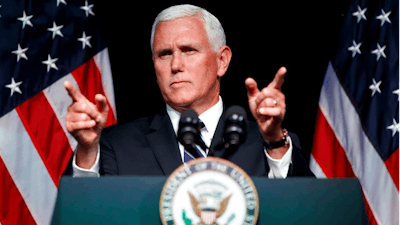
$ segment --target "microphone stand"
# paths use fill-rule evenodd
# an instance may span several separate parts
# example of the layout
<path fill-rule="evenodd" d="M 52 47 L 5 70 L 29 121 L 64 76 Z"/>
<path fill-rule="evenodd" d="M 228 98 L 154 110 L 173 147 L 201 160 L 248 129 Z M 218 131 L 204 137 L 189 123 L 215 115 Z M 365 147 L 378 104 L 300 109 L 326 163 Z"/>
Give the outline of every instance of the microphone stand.
<path fill-rule="evenodd" d="M 226 145 L 228 145 L 227 143 L 224 147 L 225 150 L 222 156 L 222 158 L 229 160 L 227 159 L 238 149 L 238 145 L 229 145 L 227 148 Z"/>

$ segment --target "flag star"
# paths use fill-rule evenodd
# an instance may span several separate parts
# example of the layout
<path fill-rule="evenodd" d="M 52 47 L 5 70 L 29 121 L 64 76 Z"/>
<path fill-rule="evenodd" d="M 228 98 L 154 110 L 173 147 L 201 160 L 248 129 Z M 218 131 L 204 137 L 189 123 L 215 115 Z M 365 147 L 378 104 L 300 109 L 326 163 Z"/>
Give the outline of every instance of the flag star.
<path fill-rule="evenodd" d="M 90 43 L 91 42 L 89 42 L 92 37 L 90 36 L 86 36 L 85 32 L 83 32 L 83 34 L 82 38 L 78 38 L 78 40 L 82 42 L 82 49 L 85 49 L 86 46 L 89 46 L 90 48 L 92 47 Z"/>
<path fill-rule="evenodd" d="M 383 26 L 385 22 L 391 23 L 390 19 L 389 18 L 390 13 L 391 15 L 391 11 L 387 12 L 389 13 L 384 13 L 386 12 L 383 9 L 381 10 L 382 14 L 377 17 L 376 18 L 380 20 L 381 20 L 381 26 Z"/>
<path fill-rule="evenodd" d="M 56 35 L 58 35 L 62 37 L 63 37 L 63 33 L 62 35 L 61 30 L 63 27 L 63 25 L 59 26 L 57 26 L 55 22 L 53 22 L 53 26 L 52 28 L 48 28 L 47 30 L 52 32 L 53 33 L 52 35 L 52 39 L 54 39 Z"/>
<path fill-rule="evenodd" d="M 15 82 L 14 78 L 11 79 L 11 84 L 4 86 L 11 89 L 11 92 L 10 97 L 12 97 L 14 93 L 14 92 L 18 92 L 18 93 L 22 94 L 22 92 L 19 87 L 23 82 L 22 81 L 18 82 Z"/>
<path fill-rule="evenodd" d="M 357 22 L 358 24 L 361 20 L 362 19 L 368 20 L 367 19 L 365 15 L 365 11 L 366 13 L 367 8 L 361 9 L 359 5 L 358 8 L 357 12 L 354 12 L 352 15 L 357 17 Z"/>
<path fill-rule="evenodd" d="M 360 54 L 361 54 L 360 47 L 362 43 L 361 42 L 357 44 L 354 39 L 353 41 L 353 46 L 349 47 L 348 50 L 352 52 L 352 57 L 354 58 L 357 53 Z"/>
<path fill-rule="evenodd" d="M 64 0 L 57 0 L 57 8 L 61 2 L 62 3 L 66 5 L 67 5 L 66 1 Z"/>
<path fill-rule="evenodd" d="M 33 15 L 27 16 L 24 10 L 23 12 L 23 16 L 16 19 L 22 22 L 22 27 L 24 30 L 25 26 L 25 25 L 29 25 L 29 26 L 33 27 L 33 25 L 30 20 L 32 19 Z"/>
<path fill-rule="evenodd" d="M 18 45 L 18 49 L 14 51 L 11 52 L 16 55 L 17 55 L 17 62 L 21 59 L 19 58 L 23 58 L 27 60 L 28 60 L 28 58 L 25 53 L 28 49 L 29 48 L 22 49 L 19 43 Z"/>
<path fill-rule="evenodd" d="M 400 92 L 399 94 L 400 90 L 398 89 L 396 90 L 391 93 L 396 94 L 398 95 L 398 102 L 400 99 Z"/>
<path fill-rule="evenodd" d="M 58 58 L 52 59 L 50 55 L 49 53 L 48 58 L 46 61 L 42 61 L 42 64 L 46 64 L 47 66 L 47 72 L 49 72 L 51 68 L 58 70 L 58 68 L 55 63 L 57 63 L 55 62 L 59 59 Z"/>
<path fill-rule="evenodd" d="M 94 4 L 88 5 L 88 4 L 87 0 L 85 2 L 85 6 L 80 7 L 81 9 L 85 11 L 86 17 L 90 16 L 89 15 L 89 14 L 94 16 L 95 15 L 92 10 L 92 9 L 94 6 Z"/>
<path fill-rule="evenodd" d="M 372 54 L 376 54 L 377 56 L 377 60 L 378 62 L 380 58 L 382 55 L 385 59 L 386 57 L 386 56 L 384 52 L 386 47 L 386 46 L 381 47 L 378 43 L 377 45 L 377 49 L 376 49 L 371 52 Z"/>
<path fill-rule="evenodd" d="M 387 127 L 387 129 L 393 130 L 392 131 L 392 137 L 398 132 L 400 128 L 400 124 L 397 123 L 395 119 L 393 119 L 393 124 Z"/>
<path fill-rule="evenodd" d="M 370 89 L 372 90 L 372 95 L 370 96 L 374 96 L 376 92 L 382 93 L 381 92 L 381 91 L 379 87 L 381 85 L 382 81 L 379 81 L 378 84 L 374 78 L 373 80 L 373 84 L 370 85 L 369 88 Z"/>

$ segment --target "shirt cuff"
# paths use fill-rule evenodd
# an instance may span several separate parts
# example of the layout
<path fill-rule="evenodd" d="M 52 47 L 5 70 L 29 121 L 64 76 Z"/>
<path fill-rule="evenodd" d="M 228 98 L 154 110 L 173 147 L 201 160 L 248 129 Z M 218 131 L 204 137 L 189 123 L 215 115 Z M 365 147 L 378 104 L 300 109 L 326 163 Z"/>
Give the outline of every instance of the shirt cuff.
<path fill-rule="evenodd" d="M 291 160 L 293 146 L 292 148 L 292 142 L 290 136 L 289 137 L 288 135 L 287 140 L 289 144 L 289 148 L 285 154 L 281 159 L 274 159 L 269 156 L 265 148 L 264 149 L 264 150 L 270 170 L 268 174 L 268 178 L 286 178 L 288 173 L 289 167 L 292 162 Z"/>
<path fill-rule="evenodd" d="M 100 165 L 100 147 L 98 147 L 98 150 L 96 159 L 95 163 L 90 169 L 86 169 L 78 167 L 76 163 L 76 150 L 73 156 L 73 163 L 72 161 L 73 167 L 73 177 L 100 177 L 99 171 Z"/>

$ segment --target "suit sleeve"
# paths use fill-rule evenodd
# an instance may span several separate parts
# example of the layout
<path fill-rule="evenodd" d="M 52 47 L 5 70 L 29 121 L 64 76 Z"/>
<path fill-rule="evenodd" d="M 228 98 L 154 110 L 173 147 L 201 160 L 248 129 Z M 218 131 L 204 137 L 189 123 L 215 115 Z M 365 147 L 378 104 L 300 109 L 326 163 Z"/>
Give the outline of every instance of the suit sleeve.
<path fill-rule="evenodd" d="M 77 177 L 99 177 L 100 160 L 99 159 L 100 154 L 98 149 L 98 152 L 95 164 L 90 169 L 86 169 L 78 167 L 75 160 L 76 160 L 76 151 L 73 153 L 68 163 L 67 167 L 64 172 L 63 175 Z"/>
<path fill-rule="evenodd" d="M 99 172 L 101 176 L 104 175 L 117 175 L 117 167 L 115 159 L 113 152 L 105 140 L 102 144 L 102 140 L 100 143 L 100 165 Z M 74 176 L 73 162 L 74 156 L 76 154 L 72 154 L 72 155 L 65 170 L 63 174 L 63 176 Z"/>
<path fill-rule="evenodd" d="M 100 158 L 100 175 L 118 175 L 118 168 L 115 153 L 112 147 L 108 141 L 107 140 L 107 139 L 102 136 L 101 140 L 100 141 L 100 153 L 101 151 Z"/>
<path fill-rule="evenodd" d="M 315 177 L 315 176 L 310 169 L 308 164 L 304 158 L 301 152 L 300 142 L 298 137 L 295 133 L 290 133 L 290 136 L 292 140 L 293 145 L 292 156 L 292 164 L 289 166 L 288 177 Z"/>
<path fill-rule="evenodd" d="M 72 176 L 73 174 L 72 161 L 73 163 L 73 153 L 72 156 L 71 156 L 67 166 L 63 174 L 63 176 Z"/>

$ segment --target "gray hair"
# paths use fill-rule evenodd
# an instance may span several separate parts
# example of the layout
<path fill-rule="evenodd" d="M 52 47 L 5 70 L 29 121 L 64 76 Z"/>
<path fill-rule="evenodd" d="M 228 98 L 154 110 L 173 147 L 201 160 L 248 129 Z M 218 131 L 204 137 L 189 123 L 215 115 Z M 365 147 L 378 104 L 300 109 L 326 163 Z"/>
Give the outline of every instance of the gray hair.
<path fill-rule="evenodd" d="M 153 46 L 155 30 L 158 24 L 163 21 L 167 21 L 183 17 L 187 17 L 196 15 L 203 21 L 207 36 L 212 49 L 216 52 L 222 47 L 226 44 L 226 37 L 223 29 L 221 24 L 217 18 L 206 10 L 202 8 L 195 6 L 186 4 L 184 5 L 180 5 L 172 6 L 166 9 L 159 13 L 154 22 L 152 27 L 151 36 L 151 49 L 153 54 Z"/>

